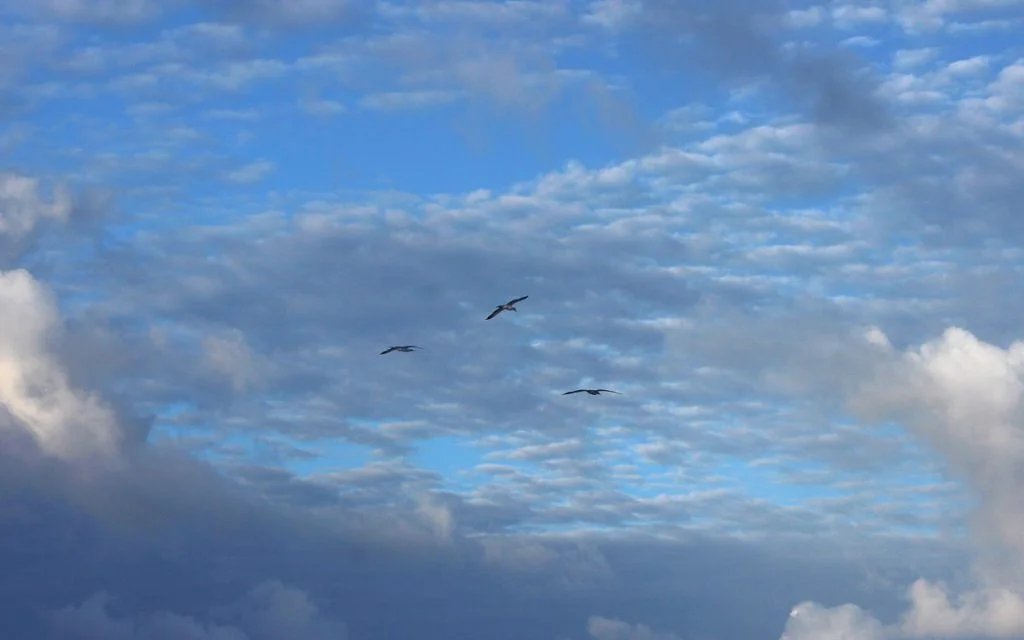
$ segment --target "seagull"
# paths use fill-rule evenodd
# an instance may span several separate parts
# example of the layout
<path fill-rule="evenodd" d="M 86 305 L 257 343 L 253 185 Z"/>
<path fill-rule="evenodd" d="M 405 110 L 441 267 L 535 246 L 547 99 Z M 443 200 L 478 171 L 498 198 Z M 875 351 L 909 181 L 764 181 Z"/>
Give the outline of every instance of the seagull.
<path fill-rule="evenodd" d="M 514 305 L 528 298 L 530 296 L 524 296 L 511 300 L 504 304 L 496 306 L 495 310 L 486 318 L 488 320 L 492 319 L 503 311 L 517 311 Z"/>
<path fill-rule="evenodd" d="M 420 349 L 422 348 L 414 345 L 405 345 L 401 346 L 392 346 L 387 349 L 378 355 L 385 355 L 394 351 L 411 352 L 416 349 Z"/>
<path fill-rule="evenodd" d="M 611 390 L 605 389 L 576 389 L 578 390 L 569 391 L 562 394 L 563 395 L 568 395 L 583 392 L 585 392 L 591 395 L 600 395 L 601 392 L 606 392 L 610 393 L 621 394 L 619 392 Z"/>

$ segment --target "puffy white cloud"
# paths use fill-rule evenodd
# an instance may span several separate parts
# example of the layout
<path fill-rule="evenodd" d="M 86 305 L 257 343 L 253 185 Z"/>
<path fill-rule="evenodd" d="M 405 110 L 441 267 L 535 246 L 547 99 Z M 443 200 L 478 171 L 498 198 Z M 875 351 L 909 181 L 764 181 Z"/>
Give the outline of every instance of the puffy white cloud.
<path fill-rule="evenodd" d="M 616 619 L 610 619 L 597 616 L 593 616 L 588 619 L 587 631 L 594 640 L 679 640 L 679 636 L 673 634 L 656 632 L 646 625 L 640 624 L 635 625 Z"/>
<path fill-rule="evenodd" d="M 833 608 L 825 608 L 815 603 L 805 601 L 790 611 L 790 616 L 780 640 L 886 640 L 882 624 L 855 605 L 843 605 Z"/>
<path fill-rule="evenodd" d="M 1016 341 L 1004 348 L 983 341 L 964 329 L 949 328 L 939 338 L 900 353 L 877 329 L 870 330 L 865 339 L 873 346 L 874 366 L 856 374 L 862 378 L 848 398 L 850 410 L 871 421 L 897 420 L 942 456 L 951 474 L 966 481 L 978 502 L 975 515 L 975 541 L 978 546 L 977 587 L 961 594 L 952 603 L 946 586 L 919 579 L 907 590 L 911 605 L 898 624 L 883 631 L 881 624 L 851 604 L 829 610 L 811 602 L 796 607 L 782 639 L 789 640 L 825 633 L 847 638 L 944 637 L 1012 638 L 1024 635 L 1024 582 L 1019 578 L 1024 567 L 1024 501 L 1018 489 L 1024 467 L 1024 341 Z"/>
<path fill-rule="evenodd" d="M 10 417 L 34 436 L 46 452 L 65 458 L 97 455 L 106 456 L 115 452 L 120 436 L 116 414 L 101 398 L 71 386 L 62 364 L 53 354 L 54 342 L 61 330 L 61 319 L 55 298 L 50 291 L 24 270 L 0 272 L 0 401 Z"/>
<path fill-rule="evenodd" d="M 951 603 L 946 588 L 940 584 L 934 584 L 924 580 L 918 580 L 908 589 L 912 606 L 901 621 L 901 630 L 908 636 L 918 638 L 956 638 L 961 637 L 1016 638 L 1024 636 L 1024 597 L 1006 588 L 981 589 L 960 595 L 955 603 Z"/>

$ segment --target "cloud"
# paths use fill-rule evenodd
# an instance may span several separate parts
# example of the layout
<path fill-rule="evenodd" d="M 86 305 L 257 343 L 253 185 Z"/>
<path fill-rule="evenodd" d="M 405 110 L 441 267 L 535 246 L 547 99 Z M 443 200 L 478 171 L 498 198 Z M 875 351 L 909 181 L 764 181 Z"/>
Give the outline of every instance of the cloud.
<path fill-rule="evenodd" d="M 0 5 L 0 10 L 27 14 L 34 17 L 46 19 L 79 23 L 119 26 L 129 26 L 155 18 L 161 12 L 161 3 L 155 0 L 43 0 L 30 6 L 17 2 L 5 2 Z"/>
<path fill-rule="evenodd" d="M 640 624 L 635 626 L 619 620 L 608 619 L 593 615 L 588 621 L 588 632 L 594 640 L 678 640 L 678 636 L 671 634 L 664 634 L 653 632 L 648 626 Z"/>
<path fill-rule="evenodd" d="M 115 640 L 136 640 L 162 638 L 180 638 L 190 640 L 267 640 L 285 637 L 306 640 L 344 640 L 347 636 L 344 624 L 323 616 L 304 592 L 284 585 L 277 581 L 268 581 L 255 586 L 238 602 L 215 608 L 209 617 L 214 621 L 203 623 L 191 617 L 159 610 L 133 619 L 110 614 L 110 596 L 104 592 L 98 592 L 76 606 L 69 606 L 47 613 L 49 627 L 55 635 L 69 640 L 109 638 Z"/>
<path fill-rule="evenodd" d="M 20 253 L 40 227 L 51 221 L 62 223 L 68 222 L 72 216 L 74 207 L 71 195 L 63 185 L 55 185 L 49 199 L 41 190 L 40 181 L 24 175 L 5 173 L 0 175 L 0 206 L 2 210 L 0 217 L 0 232 L 6 241 L 6 253 Z"/>
<path fill-rule="evenodd" d="M 805 633 L 848 633 L 852 637 L 1012 637 L 1024 633 L 1024 604 L 1019 577 L 1024 557 L 1024 540 L 1020 535 L 1024 506 L 1016 489 L 1024 463 L 1024 441 L 1021 437 L 1021 422 L 1024 418 L 1024 342 L 1015 342 L 1005 349 L 981 341 L 963 329 L 949 328 L 940 338 L 900 354 L 876 331 L 870 334 L 876 365 L 867 372 L 853 375 L 861 381 L 848 398 L 850 410 L 870 421 L 898 420 L 943 457 L 951 473 L 965 480 L 978 501 L 973 524 L 978 551 L 977 564 L 979 587 L 960 596 L 958 605 L 951 603 L 945 586 L 917 579 L 907 592 L 912 606 L 903 616 L 898 628 L 883 633 L 881 625 L 850 605 L 827 610 L 810 603 L 797 608 L 782 638 L 800 638 Z"/>
<path fill-rule="evenodd" d="M 450 103 L 458 99 L 459 95 L 455 92 L 437 91 L 428 91 L 392 92 L 365 95 L 360 101 L 361 106 L 368 109 L 385 110 L 421 109 L 427 107 L 443 105 Z"/>
<path fill-rule="evenodd" d="M 0 377 L 0 400 L 8 416 L 27 428 L 47 452 L 66 458 L 74 458 L 84 455 L 110 455 L 117 443 L 117 426 L 113 413 L 101 400 L 70 387 L 60 364 L 54 361 L 48 344 L 59 329 L 60 320 L 53 297 L 23 270 L 0 274 L 0 305 L 4 322 L 5 369 Z"/>
<path fill-rule="evenodd" d="M 275 167 L 274 163 L 268 160 L 258 160 L 246 164 L 238 168 L 227 173 L 226 178 L 232 182 L 246 184 L 260 181 L 269 174 L 274 171 Z"/>
<path fill-rule="evenodd" d="M 365 19 L 372 9 L 372 4 L 361 0 L 192 0 L 195 4 L 232 20 L 277 28 L 306 28 L 328 24 L 358 22 Z"/>
<path fill-rule="evenodd" d="M 1006 589 L 989 589 L 962 595 L 958 606 L 950 603 L 946 590 L 940 585 L 935 585 L 919 579 L 908 589 L 913 608 L 903 616 L 902 628 L 909 637 L 967 637 L 976 636 L 1002 638 L 1018 636 L 1024 632 L 1024 599 L 1018 594 Z"/>
<path fill-rule="evenodd" d="M 90 449 L 68 447 L 88 436 L 99 441 L 127 427 L 118 415 L 71 403 L 62 417 L 70 431 L 39 432 L 39 421 L 23 420 L 6 424 L 2 490 L 21 497 L 0 522 L 0 531 L 9 539 L 34 539 L 50 552 L 45 560 L 5 559 L 10 581 L 0 582 L 5 593 L 17 584 L 20 593 L 0 615 L 19 629 L 34 629 L 23 605 L 74 569 L 89 577 L 51 606 L 41 621 L 60 637 L 160 637 L 164 634 L 235 638 L 292 637 L 302 640 L 337 633 L 342 623 L 354 630 L 405 633 L 417 628 L 433 633 L 488 633 L 498 637 L 520 637 L 524 633 L 580 633 L 589 617 L 585 610 L 565 609 L 562 598 L 587 598 L 581 606 L 595 612 L 610 589 L 637 589 L 627 573 L 650 585 L 647 602 L 655 604 L 668 597 L 682 603 L 689 597 L 673 576 L 683 573 L 707 582 L 740 553 L 748 556 L 752 592 L 774 573 L 770 567 L 796 551 L 694 539 L 683 545 L 663 545 L 661 553 L 634 542 L 506 536 L 467 538 L 463 535 L 500 516 L 501 507 L 489 513 L 462 499 L 425 495 L 414 475 L 403 471 L 306 480 L 249 466 L 228 479 L 165 443 L 112 450 L 118 465 L 78 467 Z M 6 286 L 22 292 L 15 308 L 21 313 L 49 309 L 49 321 L 22 319 L 15 325 L 45 330 L 55 321 L 42 287 L 20 272 Z M 57 381 L 64 363 L 40 341 L 13 334 L 20 361 L 47 364 Z M 679 607 L 630 610 L 614 603 L 610 619 L 647 619 L 651 628 L 679 626 L 664 616 Z M 417 605 L 427 582 L 447 594 L 451 609 L 441 617 Z M 538 614 L 526 626 L 517 612 L 496 605 L 511 590 Z M 590 621 L 590 634 L 624 631 L 643 638 L 649 627 Z M 474 627 L 457 632 L 443 622 L 468 607 L 481 612 Z M 407 615 L 390 623 L 379 616 L 378 598 L 405 609 Z M 769 611 L 736 621 L 736 632 L 750 632 L 771 616 Z M 362 483 L 370 500 L 333 508 Z M 76 535 L 44 542 L 38 532 L 68 526 Z M 687 623 L 708 629 L 722 625 L 716 614 Z M 309 599 L 313 592 L 337 614 L 319 614 Z M 803 560 L 790 569 L 808 577 L 820 568 Z M 88 556 L 72 561 L 86 539 L 95 541 Z M 46 452 L 62 455 L 75 465 L 48 463 Z M 371 579 L 337 585 L 337 573 Z M 143 589 L 136 579 L 140 566 L 153 578 Z M 24 510 L 46 516 L 43 522 L 16 516 Z M 14 448 L 21 434 L 33 436 L 39 448 L 28 442 Z M 46 567 L 48 561 L 65 566 L 64 574 Z M 782 588 L 777 599 L 783 602 L 795 589 Z M 6 396 L 16 415 L 28 415 Z M 161 585 L 180 585 L 172 597 Z M 16 578 L 27 570 L 36 578 L 28 581 Z M 438 557 L 438 539 L 450 550 Z M 50 466 L 51 474 L 41 477 L 39 468 Z M 298 579 L 303 586 L 282 587 Z"/>
<path fill-rule="evenodd" d="M 845 640 L 882 640 L 885 636 L 881 624 L 854 605 L 844 605 L 829 609 L 825 609 L 814 603 L 807 602 L 797 606 L 791 613 L 784 633 L 779 640 L 811 640 L 821 638 L 833 638 Z"/>
<path fill-rule="evenodd" d="M 652 2 L 442 2 L 370 5 L 333 2 L 179 2 L 124 16 L 145 29 L 113 30 L 112 4 L 11 7 L 0 68 L 12 170 L 0 179 L 2 363 L 0 429 L 0 624 L 15 637 L 286 637 L 692 638 L 851 637 L 1006 634 L 1020 630 L 1020 581 L 1019 428 L 1018 196 L 1020 76 L 1014 54 L 976 36 L 1010 9 L 963 2 L 875 6 Z M 942 20 L 932 36 L 890 35 L 914 10 Z M 474 126 L 497 143 L 494 156 L 472 155 L 458 136 Z M 620 397 L 561 397 L 566 389 L 594 385 L 624 391 Z M 483 320 L 496 303 L 529 293 L 518 313 Z M 379 357 L 384 345 L 425 345 L 415 354 Z M 626 155 L 611 142 L 616 131 L 631 144 Z"/>
<path fill-rule="evenodd" d="M 762 76 L 769 76 L 780 85 L 782 99 L 807 112 L 820 124 L 848 129 L 873 131 L 891 126 L 887 105 L 876 96 L 877 80 L 865 72 L 857 58 L 837 50 L 832 51 L 780 42 L 777 38 L 778 24 L 787 16 L 778 3 L 748 3 L 744 0 L 717 3 L 713 9 L 657 0 L 649 0 L 644 4 L 642 28 L 647 55 L 670 68 L 683 68 L 684 60 L 691 59 L 697 62 L 692 69 L 703 67 L 722 74 L 731 80 L 750 81 Z M 697 46 L 694 51 L 687 44 Z"/>
<path fill-rule="evenodd" d="M 334 100 L 318 99 L 312 99 L 310 100 L 304 100 L 300 101 L 299 106 L 304 112 L 310 115 L 321 116 L 337 116 L 346 113 L 348 109 L 343 103 Z"/>

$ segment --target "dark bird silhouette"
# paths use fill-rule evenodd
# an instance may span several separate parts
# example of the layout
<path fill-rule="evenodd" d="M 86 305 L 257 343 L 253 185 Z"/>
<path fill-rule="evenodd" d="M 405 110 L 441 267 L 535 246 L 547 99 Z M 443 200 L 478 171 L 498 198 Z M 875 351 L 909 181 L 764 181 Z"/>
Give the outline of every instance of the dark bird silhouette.
<path fill-rule="evenodd" d="M 511 300 L 507 303 L 496 306 L 495 310 L 491 312 L 489 316 L 485 319 L 489 320 L 500 314 L 503 311 L 517 311 L 514 305 L 528 298 L 528 295 Z"/>
<path fill-rule="evenodd" d="M 401 346 L 392 346 L 385 350 L 378 355 L 385 355 L 394 351 L 411 352 L 416 349 L 420 349 L 422 348 L 414 345 L 405 345 Z"/>
<path fill-rule="evenodd" d="M 576 389 L 578 390 L 569 391 L 562 394 L 563 395 L 568 395 L 583 392 L 585 392 L 591 395 L 600 395 L 601 392 L 605 392 L 619 394 L 619 392 L 611 390 L 605 389 Z"/>

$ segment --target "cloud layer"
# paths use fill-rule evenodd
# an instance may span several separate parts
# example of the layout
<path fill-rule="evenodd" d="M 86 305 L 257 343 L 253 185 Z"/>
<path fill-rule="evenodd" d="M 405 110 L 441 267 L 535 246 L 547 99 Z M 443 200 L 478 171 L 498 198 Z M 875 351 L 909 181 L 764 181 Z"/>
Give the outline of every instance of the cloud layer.
<path fill-rule="evenodd" d="M 1024 344 L 1018 321 L 1024 65 L 1016 40 L 1024 5 L 1014 0 L 874 4 L 604 0 L 590 2 L 118 1 L 0 2 L 0 225 L 0 590 L 0 624 L 15 638 L 366 639 L 396 637 L 578 640 L 1024 638 L 1024 506 L 1017 490 L 1024 467 Z M 484 320 L 494 305 L 528 293 L 518 312 Z M 623 395 L 560 395 L 577 387 L 613 388 Z M 393 344 L 421 344 L 421 352 L 377 354 Z"/>

